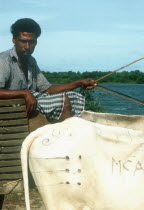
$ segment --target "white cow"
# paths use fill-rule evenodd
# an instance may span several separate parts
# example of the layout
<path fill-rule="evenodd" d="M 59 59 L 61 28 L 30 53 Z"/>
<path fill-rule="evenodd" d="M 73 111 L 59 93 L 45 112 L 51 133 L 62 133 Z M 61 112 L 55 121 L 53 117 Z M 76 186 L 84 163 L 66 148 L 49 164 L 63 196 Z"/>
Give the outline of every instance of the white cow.
<path fill-rule="evenodd" d="M 74 117 L 68 119 L 63 122 L 44 126 L 31 133 L 25 140 L 22 146 L 21 156 L 23 172 L 25 193 L 26 205 L 27 210 L 30 210 L 28 187 L 27 165 L 27 161 L 28 149 L 29 151 L 29 158 L 30 170 L 43 200 L 45 206 L 47 210 L 144 210 L 144 132 L 125 128 L 104 125 L 84 120 L 79 118 Z"/>

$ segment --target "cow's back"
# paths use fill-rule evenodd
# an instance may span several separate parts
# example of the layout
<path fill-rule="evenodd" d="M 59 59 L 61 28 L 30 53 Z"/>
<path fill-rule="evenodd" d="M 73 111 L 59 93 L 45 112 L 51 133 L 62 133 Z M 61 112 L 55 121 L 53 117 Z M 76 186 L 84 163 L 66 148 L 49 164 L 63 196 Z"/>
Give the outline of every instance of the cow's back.
<path fill-rule="evenodd" d="M 144 192 L 144 180 L 143 157 L 143 132 L 124 128 L 102 125 L 96 123 L 92 123 L 79 118 L 71 118 L 63 122 L 52 125 L 48 125 L 47 130 L 41 137 L 36 138 L 31 147 L 29 153 L 30 169 L 31 171 L 37 186 L 41 194 L 46 207 L 46 209 L 55 210 L 123 210 L 127 209 L 134 210 L 143 210 L 144 204 L 143 198 Z"/>

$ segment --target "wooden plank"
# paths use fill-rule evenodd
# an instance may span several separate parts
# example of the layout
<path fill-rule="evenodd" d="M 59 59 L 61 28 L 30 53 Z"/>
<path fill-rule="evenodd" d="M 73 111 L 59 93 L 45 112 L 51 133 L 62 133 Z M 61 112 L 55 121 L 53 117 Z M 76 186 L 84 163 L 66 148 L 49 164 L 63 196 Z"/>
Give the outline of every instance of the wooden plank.
<path fill-rule="evenodd" d="M 7 140 L 9 141 L 3 140 L 5 141 L 0 141 L 0 147 L 11 146 L 18 146 L 23 144 L 21 143 L 25 140 L 23 139 L 19 139 L 17 140 Z"/>
<path fill-rule="evenodd" d="M 21 164 L 21 160 L 0 160 L 0 167 L 13 166 L 20 166 Z"/>
<path fill-rule="evenodd" d="M 26 118 L 26 113 L 25 112 L 21 112 L 19 113 L 14 113 L 4 114 L 0 114 L 0 120 L 4 119 L 2 120 L 6 119 L 4 120 L 9 119 L 13 119 Z"/>
<path fill-rule="evenodd" d="M 1 168 L 0 166 L 0 173 L 14 172 L 21 172 L 22 171 L 22 167 L 20 166 L 14 166 L 10 167 L 3 167 Z M 1 176 L 1 175 L 0 174 L 0 176 Z"/>
<path fill-rule="evenodd" d="M 27 138 L 25 137 L 29 135 L 29 132 L 23 132 L 25 133 L 13 134 L 0 134 L 0 140 L 7 140 L 14 139 L 18 139 Z"/>
<path fill-rule="evenodd" d="M 17 126 L 22 125 L 28 125 L 28 119 L 26 118 L 24 119 L 20 119 L 12 120 L 14 119 L 8 120 L 0 120 L 0 126 L 3 126 L 1 127 L 6 126 L 10 126 L 19 125 Z"/>
<path fill-rule="evenodd" d="M 21 126 L 9 127 L 0 127 L 0 134 L 16 133 L 27 132 L 28 131 L 28 127 L 26 124 L 25 126 Z"/>
<path fill-rule="evenodd" d="M 0 107 L 0 113 L 14 112 L 21 112 L 26 110 L 26 106 L 24 105 L 21 106 L 11 107 L 6 106 L 8 107 Z"/>
<path fill-rule="evenodd" d="M 21 148 L 21 146 L 11 146 L 9 147 L 0 147 L 0 154 L 3 153 L 8 153 L 13 152 L 11 153 L 16 152 L 20 152 Z"/>
<path fill-rule="evenodd" d="M 20 159 L 20 153 L 15 153 L 13 154 L 0 154 L 0 160 L 4 160 L 13 159 Z"/>
<path fill-rule="evenodd" d="M 20 173 L 14 174 L 16 173 L 12 174 L 8 174 L 4 173 L 6 174 L 0 174 L 0 180 L 10 180 L 14 179 L 14 180 L 23 178 L 22 173 Z"/>
<path fill-rule="evenodd" d="M 22 98 L 18 98 L 16 99 L 1 99 L 0 102 L 0 106 L 10 105 L 17 104 L 25 104 L 25 100 Z"/>

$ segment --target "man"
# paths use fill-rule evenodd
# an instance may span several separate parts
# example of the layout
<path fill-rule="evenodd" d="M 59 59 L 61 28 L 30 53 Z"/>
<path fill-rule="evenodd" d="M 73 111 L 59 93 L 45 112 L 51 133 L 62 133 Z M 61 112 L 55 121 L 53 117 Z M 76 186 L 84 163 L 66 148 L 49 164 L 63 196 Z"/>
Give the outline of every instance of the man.
<path fill-rule="evenodd" d="M 61 121 L 71 116 L 78 116 L 84 108 L 84 100 L 83 96 L 70 90 L 80 87 L 88 89 L 95 87 L 97 85 L 94 80 L 90 79 L 86 79 L 74 81 L 67 84 L 59 85 L 54 85 L 50 84 L 40 71 L 35 60 L 31 55 L 34 51 L 35 47 L 37 44 L 37 39 L 41 33 L 41 28 L 34 20 L 27 18 L 16 20 L 16 22 L 11 26 L 11 31 L 13 38 L 14 47 L 12 49 L 2 53 L 0 53 L 0 98 L 8 99 L 13 98 L 24 98 L 27 106 L 26 110 L 27 116 L 32 115 L 36 109 L 40 110 L 50 120 L 54 120 Z M 0 195 L 0 209 L 2 209 L 2 205 L 4 197 L 3 195 Z"/>
<path fill-rule="evenodd" d="M 38 66 L 35 60 L 31 55 L 34 51 L 35 47 L 37 44 L 37 39 L 41 33 L 41 29 L 39 25 L 33 20 L 28 18 L 24 18 L 16 21 L 11 27 L 11 31 L 13 38 L 14 47 L 12 49 L 2 53 L 0 53 L 0 98 L 18 98 L 22 97 L 25 99 L 27 107 L 26 112 L 28 116 L 32 115 L 36 109 L 40 110 L 50 120 L 54 120 L 61 121 L 71 116 L 77 116 L 83 111 L 84 107 L 84 98 L 82 95 L 70 90 L 80 87 L 87 89 L 93 88 L 97 85 L 94 80 L 90 79 L 84 79 L 71 82 L 66 84 L 58 85 L 51 85 L 40 71 Z"/>

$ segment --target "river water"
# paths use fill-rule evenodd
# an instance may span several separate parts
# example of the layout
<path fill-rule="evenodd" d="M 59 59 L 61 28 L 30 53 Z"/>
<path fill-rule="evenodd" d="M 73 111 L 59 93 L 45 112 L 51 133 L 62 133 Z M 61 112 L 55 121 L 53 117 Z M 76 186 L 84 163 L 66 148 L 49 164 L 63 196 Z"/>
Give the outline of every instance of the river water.
<path fill-rule="evenodd" d="M 109 113 L 127 114 L 130 115 L 144 115 L 144 106 L 142 105 L 137 104 L 127 100 L 123 99 L 120 98 L 104 92 L 97 89 L 95 89 L 95 91 L 94 95 L 96 96 L 100 94 L 101 93 L 105 95 L 98 99 L 98 100 L 103 107 L 104 108 L 104 112 Z M 101 85 L 111 89 L 117 91 L 135 98 L 137 98 L 144 101 L 144 84 L 104 84 L 106 85 Z"/>

